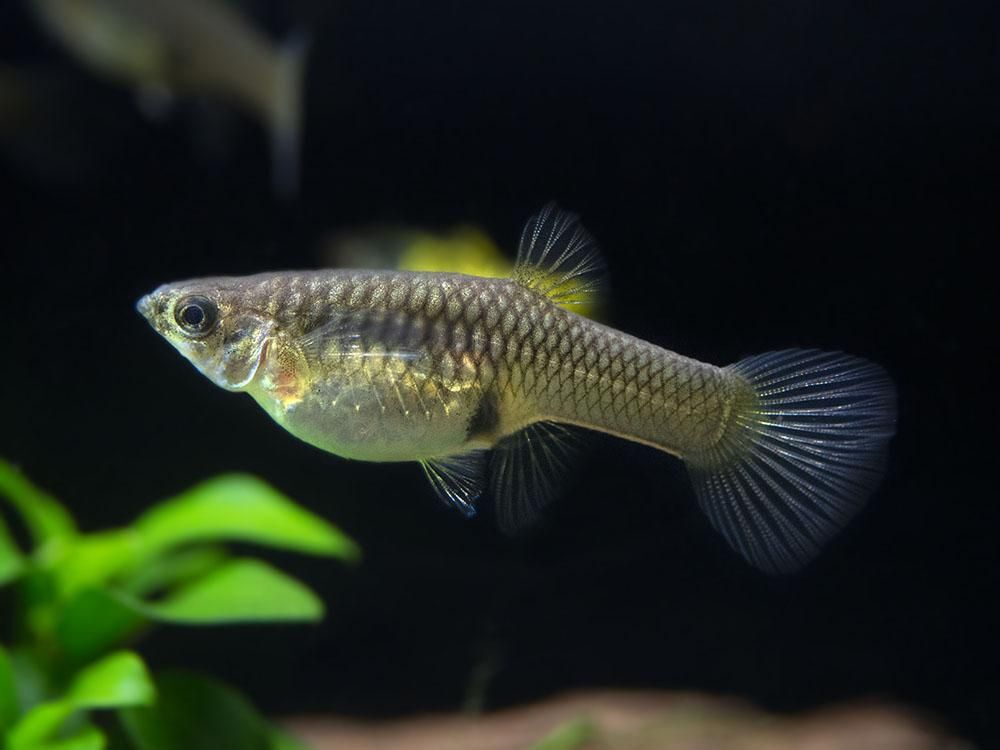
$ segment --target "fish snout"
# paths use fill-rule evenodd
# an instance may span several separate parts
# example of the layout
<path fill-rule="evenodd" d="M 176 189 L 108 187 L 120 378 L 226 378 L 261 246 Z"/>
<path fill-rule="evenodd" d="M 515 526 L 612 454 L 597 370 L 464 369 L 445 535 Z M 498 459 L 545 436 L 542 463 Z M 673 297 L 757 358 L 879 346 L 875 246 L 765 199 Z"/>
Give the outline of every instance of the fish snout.
<path fill-rule="evenodd" d="M 144 317 L 152 326 L 156 327 L 157 321 L 164 311 L 166 301 L 164 296 L 159 289 L 143 296 L 136 302 L 135 307 L 138 313 Z"/>
<path fill-rule="evenodd" d="M 147 321 L 151 322 L 155 311 L 155 302 L 152 294 L 148 294 L 141 297 L 136 303 L 135 308 Z"/>

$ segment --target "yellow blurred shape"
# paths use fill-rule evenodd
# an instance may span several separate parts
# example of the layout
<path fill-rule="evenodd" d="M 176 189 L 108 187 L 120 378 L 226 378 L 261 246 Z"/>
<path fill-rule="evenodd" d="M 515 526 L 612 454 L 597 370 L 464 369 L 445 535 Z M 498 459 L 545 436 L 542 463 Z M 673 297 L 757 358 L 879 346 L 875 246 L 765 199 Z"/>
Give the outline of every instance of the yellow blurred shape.
<path fill-rule="evenodd" d="M 451 272 L 484 277 L 501 278 L 510 276 L 513 270 L 513 264 L 488 235 L 474 227 L 460 227 L 447 234 L 436 234 L 425 232 L 415 232 L 406 236 L 397 261 L 397 267 L 401 270 L 429 272 Z M 588 317 L 596 317 L 598 310 L 597 300 L 591 298 L 564 306 L 572 311 Z"/>

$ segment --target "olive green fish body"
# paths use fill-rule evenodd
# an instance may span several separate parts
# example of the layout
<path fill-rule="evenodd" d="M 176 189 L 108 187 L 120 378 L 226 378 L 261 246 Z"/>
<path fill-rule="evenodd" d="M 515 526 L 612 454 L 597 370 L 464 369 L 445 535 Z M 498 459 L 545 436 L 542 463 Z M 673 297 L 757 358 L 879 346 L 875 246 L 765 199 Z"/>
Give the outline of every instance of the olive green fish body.
<path fill-rule="evenodd" d="M 417 274 L 401 272 L 333 272 L 272 275 L 250 280 L 247 300 L 259 295 L 262 313 L 275 321 L 273 333 L 262 353 L 258 376 L 246 389 L 281 425 L 305 441 L 342 456 L 373 461 L 424 460 L 484 446 L 481 438 L 471 436 L 469 428 L 486 395 L 496 387 L 496 369 L 489 354 L 485 323 L 476 321 L 459 303 L 474 288 L 477 295 L 494 299 L 495 291 L 489 281 L 451 274 Z"/>
<path fill-rule="evenodd" d="M 533 419 L 570 423 L 650 445 L 678 456 L 707 447 L 718 437 L 738 384 L 718 367 L 690 359 L 544 302 L 547 308 L 534 317 L 525 337 L 512 340 L 509 345 L 512 376 L 509 385 L 514 400 L 523 399 L 533 406 Z"/>
<path fill-rule="evenodd" d="M 494 279 L 451 273 L 333 270 L 197 280 L 164 286 L 138 303 L 150 323 L 213 381 L 228 389 L 248 392 L 283 428 L 307 442 L 341 456 L 370 461 L 420 461 L 438 495 L 471 516 L 487 481 L 496 499 L 500 525 L 513 529 L 535 519 L 567 466 L 567 444 L 560 425 L 575 425 L 646 444 L 685 460 L 703 510 L 732 547 L 757 567 L 772 572 L 790 571 L 812 558 L 860 506 L 878 483 L 895 420 L 895 391 L 881 368 L 849 355 L 792 349 L 759 355 L 722 368 L 690 359 L 576 314 L 563 307 L 591 290 L 596 263 L 591 241 L 573 217 L 547 208 L 527 225 L 512 278 Z"/>
<path fill-rule="evenodd" d="M 270 275 L 242 280 L 216 280 L 217 287 L 236 283 L 247 308 L 277 322 L 261 360 L 259 376 L 246 390 L 286 429 L 308 442 L 344 456 L 373 461 L 423 460 L 488 446 L 534 422 L 548 420 L 578 425 L 656 446 L 678 455 L 710 445 L 720 432 L 737 384 L 723 370 L 676 354 L 563 309 L 539 293 L 508 280 L 439 273 L 329 271 Z"/>

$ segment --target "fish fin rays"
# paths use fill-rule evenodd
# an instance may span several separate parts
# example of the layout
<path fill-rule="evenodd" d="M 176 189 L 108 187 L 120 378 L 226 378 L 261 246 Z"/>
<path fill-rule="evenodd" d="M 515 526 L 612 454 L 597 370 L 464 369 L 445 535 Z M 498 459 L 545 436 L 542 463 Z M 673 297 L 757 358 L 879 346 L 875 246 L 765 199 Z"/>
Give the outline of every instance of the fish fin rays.
<path fill-rule="evenodd" d="M 729 545 L 755 567 L 771 574 L 791 573 L 807 563 L 858 511 L 884 475 L 888 443 L 895 431 L 896 389 L 882 368 L 862 359 L 843 354 L 810 350 L 787 350 L 750 357 L 725 369 L 741 377 L 752 389 L 754 396 L 736 410 L 718 445 L 702 454 L 685 457 L 701 508 Z"/>
<path fill-rule="evenodd" d="M 476 515 L 478 502 L 488 485 L 494 501 L 494 512 L 497 524 L 504 534 L 519 535 L 536 523 L 549 503 L 558 497 L 565 484 L 580 446 L 578 430 L 556 423 L 540 421 L 500 440 L 491 451 L 478 449 L 459 455 L 419 461 L 438 498 L 470 518 Z"/>
<path fill-rule="evenodd" d="M 494 448 L 490 468 L 491 492 L 494 498 L 497 524 L 504 533 L 515 535 L 522 532 L 538 521 L 544 509 L 561 491 L 572 467 L 579 444 L 577 431 L 560 424 L 549 422 L 538 422 L 500 440 Z"/>
<path fill-rule="evenodd" d="M 319 363 L 330 357 L 368 359 L 379 358 L 396 358 L 412 363 L 426 356 L 426 347 L 421 339 L 421 332 L 410 326 L 404 315 L 387 311 L 367 311 L 336 314 L 327 322 L 299 337 L 297 341 L 306 357 L 312 363 Z"/>
<path fill-rule="evenodd" d="M 468 453 L 436 459 L 425 460 L 420 463 L 435 492 L 442 501 L 458 510 L 469 519 L 476 514 L 476 505 L 486 485 L 487 463 L 487 450 L 475 450 Z"/>
<path fill-rule="evenodd" d="M 590 303 L 599 295 L 605 266 L 596 243 L 580 222 L 577 215 L 560 209 L 555 203 L 550 203 L 528 220 L 522 232 L 512 279 L 519 284 L 545 296 L 555 303 L 563 306 Z"/>

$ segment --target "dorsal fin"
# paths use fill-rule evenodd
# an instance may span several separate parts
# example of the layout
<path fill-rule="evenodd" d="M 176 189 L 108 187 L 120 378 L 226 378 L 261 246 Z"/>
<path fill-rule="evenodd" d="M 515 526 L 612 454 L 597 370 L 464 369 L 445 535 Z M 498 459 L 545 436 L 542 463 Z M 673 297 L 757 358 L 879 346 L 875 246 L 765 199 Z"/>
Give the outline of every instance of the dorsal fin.
<path fill-rule="evenodd" d="M 604 264 L 594 240 L 580 222 L 577 215 L 562 210 L 554 203 L 550 203 L 528 220 L 522 232 L 512 277 L 515 282 L 544 295 L 558 305 L 578 304 L 592 301 L 599 291 L 599 279 L 604 269 Z"/>

